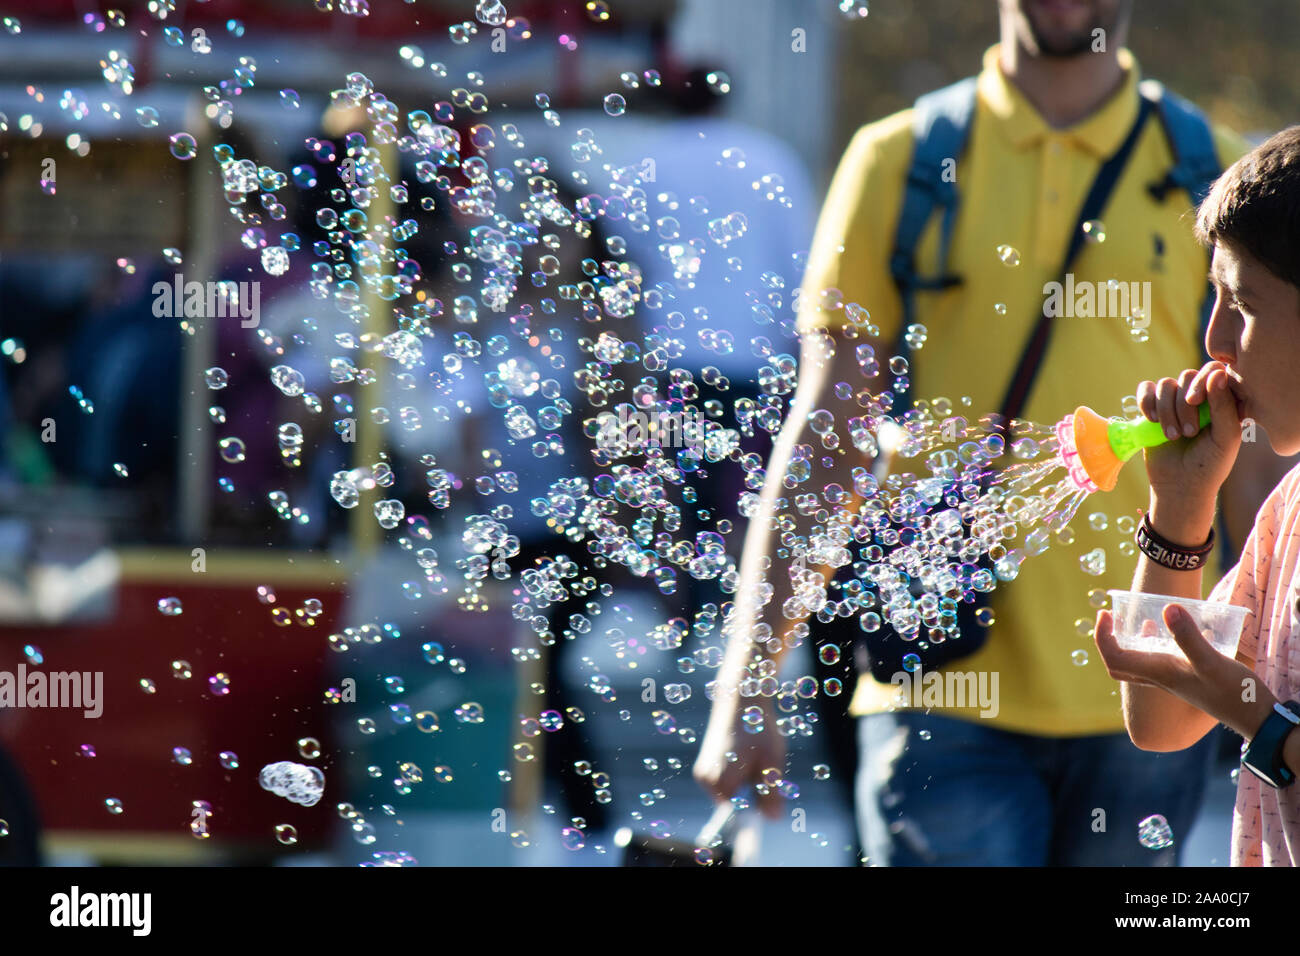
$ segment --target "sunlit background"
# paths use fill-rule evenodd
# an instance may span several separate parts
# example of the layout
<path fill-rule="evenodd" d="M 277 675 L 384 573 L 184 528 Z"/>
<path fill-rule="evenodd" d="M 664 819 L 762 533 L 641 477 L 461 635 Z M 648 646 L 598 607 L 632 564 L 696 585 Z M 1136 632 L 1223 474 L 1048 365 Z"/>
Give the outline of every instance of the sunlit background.
<path fill-rule="evenodd" d="M 676 194 L 683 230 L 743 208 L 749 232 L 706 256 L 696 290 L 679 293 L 675 309 L 706 308 L 736 335 L 688 351 L 682 365 L 716 368 L 744 396 L 770 355 L 794 351 L 789 301 L 829 175 L 854 129 L 976 69 L 996 34 L 995 0 L 870 0 L 841 11 L 837 0 L 610 0 L 606 3 L 510 2 L 499 34 L 475 18 L 475 0 L 370 1 L 258 0 L 134 4 L 0 1 L 0 152 L 0 666 L 104 672 L 104 716 L 88 721 L 76 711 L 0 710 L 0 861 L 43 862 L 616 865 L 618 828 L 691 839 L 710 811 L 689 773 L 709 705 L 702 688 L 728 596 L 715 580 L 638 578 L 619 566 L 581 566 L 587 584 L 551 625 L 511 614 L 528 561 L 567 550 L 527 502 L 559 477 L 596 474 L 582 459 L 581 409 L 547 431 L 560 443 L 541 457 L 510 437 L 482 382 L 494 334 L 509 335 L 508 312 L 464 325 L 453 303 L 468 291 L 455 267 L 472 225 L 398 140 L 377 144 L 402 197 L 377 188 L 369 218 L 388 221 L 420 271 L 416 297 L 436 334 L 418 374 L 375 349 L 397 325 L 367 292 L 368 319 L 355 329 L 307 287 L 321 208 L 340 184 L 327 157 L 373 120 L 332 94 L 349 86 L 387 98 L 402 134 L 410 111 L 446 109 L 468 159 L 476 150 L 514 176 L 491 181 L 502 198 L 526 193 L 531 175 L 555 179 L 570 206 L 586 193 L 582 176 L 603 164 L 652 170 L 656 189 Z M 1291 64 L 1300 24 L 1284 0 L 1138 4 L 1130 44 L 1142 67 L 1231 127 L 1257 137 L 1296 119 L 1300 99 Z M 807 828 L 767 827 L 762 863 L 848 866 L 855 856 L 847 781 L 815 732 L 795 734 L 792 767 Z M 157 315 L 154 284 L 184 281 L 260 282 L 258 326 Z M 676 278 L 656 245 L 607 210 L 582 236 L 570 229 L 553 252 L 572 284 L 581 260 L 623 255 L 670 288 Z M 514 573 L 465 586 L 464 522 L 510 501 L 522 552 L 504 559 Z M 528 343 L 538 363 L 519 387 L 573 402 L 580 329 L 558 339 L 540 322 Z M 1217 767 L 1200 826 L 1187 840 L 1189 863 L 1226 863 L 1232 785 Z M 327 781 L 318 805 L 298 807 L 258 786 L 258 770 L 278 760 L 319 767 Z M 213 148 L 254 160 L 261 191 L 230 199 Z M 711 519 L 734 514 L 744 475 L 736 469 L 700 491 Z M 361 507 L 339 508 L 331 476 L 363 468 Z M 543 312 L 548 289 L 521 283 L 517 300 Z M 821 698 L 821 722 L 842 719 L 847 699 Z M 272 381 L 277 364 L 303 373 L 297 389 Z M 372 508 L 378 499 L 404 503 L 390 523 Z M 744 521 L 725 538 L 726 555 L 738 557 Z M 276 275 L 275 247 L 293 254 L 290 271 Z M 784 289 L 773 308 L 745 292 Z M 343 379 L 329 358 L 343 353 L 356 363 Z M 355 333 L 347 352 L 316 346 Z M 766 453 L 762 429 L 744 451 Z M 336 423 L 356 421 L 355 442 Z"/>

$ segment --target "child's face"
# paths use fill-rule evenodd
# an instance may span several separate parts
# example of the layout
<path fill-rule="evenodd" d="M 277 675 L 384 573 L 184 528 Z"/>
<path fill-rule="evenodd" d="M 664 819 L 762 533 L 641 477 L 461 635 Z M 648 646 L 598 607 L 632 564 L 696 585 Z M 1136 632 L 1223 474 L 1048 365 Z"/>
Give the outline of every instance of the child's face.
<path fill-rule="evenodd" d="M 1274 275 L 1250 254 L 1233 245 L 1220 242 L 1214 246 L 1211 274 L 1218 294 L 1205 342 L 1210 357 L 1227 365 L 1231 388 L 1238 400 L 1239 416 L 1255 420 L 1267 433 L 1274 451 L 1284 456 L 1300 452 L 1300 289 Z"/>

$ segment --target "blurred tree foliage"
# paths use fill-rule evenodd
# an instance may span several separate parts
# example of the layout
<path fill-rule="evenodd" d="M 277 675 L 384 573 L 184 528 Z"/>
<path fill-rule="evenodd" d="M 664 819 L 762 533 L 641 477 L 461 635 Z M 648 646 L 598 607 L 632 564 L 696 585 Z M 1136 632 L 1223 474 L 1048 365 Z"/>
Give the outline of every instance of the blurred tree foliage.
<path fill-rule="evenodd" d="M 1144 77 L 1152 77 L 1200 105 L 1213 119 L 1249 136 L 1261 136 L 1300 121 L 1300 73 L 1296 58 L 1300 43 L 1300 3 L 1293 0 L 1136 0 L 1127 47 L 1135 54 Z M 997 0 L 871 0 L 869 17 L 855 23 L 845 22 L 839 59 L 842 72 L 833 155 L 839 156 L 856 127 L 909 106 L 922 93 L 979 71 L 984 50 L 998 40 Z"/>

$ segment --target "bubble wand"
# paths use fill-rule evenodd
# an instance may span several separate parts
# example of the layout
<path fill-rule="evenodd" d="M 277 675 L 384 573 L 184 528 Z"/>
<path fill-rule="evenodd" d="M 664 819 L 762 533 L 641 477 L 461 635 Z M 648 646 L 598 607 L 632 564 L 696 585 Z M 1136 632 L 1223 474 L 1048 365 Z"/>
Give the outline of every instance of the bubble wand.
<path fill-rule="evenodd" d="M 1054 427 L 1058 442 L 1058 457 L 1076 488 L 1087 493 L 1111 490 L 1115 487 L 1121 467 L 1141 449 L 1158 446 L 1171 440 L 1163 432 L 1159 423 L 1142 418 L 1127 420 L 1119 418 L 1106 419 L 1086 406 L 1081 406 Z M 1202 430 L 1210 421 L 1210 406 L 1206 403 L 1199 407 L 1199 425 Z"/>

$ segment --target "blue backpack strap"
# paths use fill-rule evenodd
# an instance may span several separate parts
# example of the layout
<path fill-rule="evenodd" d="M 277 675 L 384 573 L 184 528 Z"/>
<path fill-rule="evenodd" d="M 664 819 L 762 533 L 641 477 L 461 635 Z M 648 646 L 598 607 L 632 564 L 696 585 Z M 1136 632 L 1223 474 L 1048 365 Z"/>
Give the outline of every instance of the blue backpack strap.
<path fill-rule="evenodd" d="M 1219 162 L 1211 128 L 1205 116 L 1195 105 L 1166 89 L 1155 80 L 1146 80 L 1141 84 L 1143 91 L 1158 106 L 1158 115 L 1174 156 L 1174 165 L 1163 181 L 1147 187 L 1156 199 L 1162 201 L 1170 188 L 1179 188 L 1188 193 L 1194 205 L 1198 205 L 1204 198 L 1213 182 L 1222 172 Z"/>
<path fill-rule="evenodd" d="M 890 270 L 902 302 L 902 320 L 894 353 L 910 360 L 910 352 L 905 339 L 906 328 L 915 321 L 915 294 L 917 290 L 942 290 L 961 283 L 961 278 L 947 273 L 947 262 L 959 199 L 955 181 L 955 168 L 948 165 L 961 155 L 968 139 L 976 104 L 976 78 L 971 77 L 920 97 L 913 106 L 913 155 L 905 180 L 903 201 L 890 262 Z M 936 208 L 942 211 L 938 274 L 928 277 L 918 276 L 915 259 L 917 245 Z M 897 393 L 896 402 L 907 399 L 911 386 Z"/>
<path fill-rule="evenodd" d="M 1143 93 L 1156 104 L 1159 118 L 1174 157 L 1174 165 L 1162 181 L 1149 185 L 1148 190 L 1158 200 L 1163 202 L 1170 189 L 1178 188 L 1188 194 L 1194 206 L 1200 203 L 1222 171 L 1210 126 L 1205 116 L 1195 105 L 1166 89 L 1154 79 L 1142 82 Z M 1204 340 L 1214 302 L 1213 288 L 1207 285 L 1207 293 L 1202 305 L 1199 340 Z"/>

